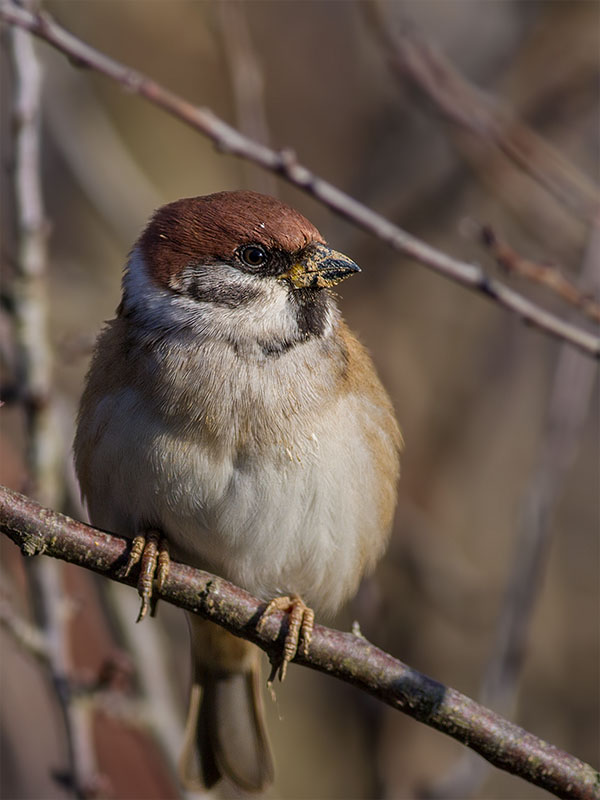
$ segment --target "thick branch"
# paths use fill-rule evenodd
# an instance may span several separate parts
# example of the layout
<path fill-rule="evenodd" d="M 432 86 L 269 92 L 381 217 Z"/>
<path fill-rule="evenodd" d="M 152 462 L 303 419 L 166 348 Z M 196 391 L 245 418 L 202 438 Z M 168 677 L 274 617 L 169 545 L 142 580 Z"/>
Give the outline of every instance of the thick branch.
<path fill-rule="evenodd" d="M 273 172 L 311 195 L 336 212 L 386 243 L 395 250 L 429 267 L 440 274 L 493 301 L 516 314 L 525 322 L 557 338 L 568 342 L 594 358 L 600 359 L 600 338 L 558 318 L 502 284 L 489 278 L 480 267 L 451 257 L 413 236 L 319 177 L 298 162 L 293 152 L 288 150 L 276 151 L 246 137 L 217 117 L 208 109 L 195 106 L 141 73 L 135 71 L 97 51 L 68 32 L 47 15 L 30 13 L 9 2 L 0 4 L 0 19 L 28 30 L 65 54 L 78 65 L 94 69 L 116 81 L 128 91 L 143 97 L 211 139 L 221 151 L 245 159 Z"/>
<path fill-rule="evenodd" d="M 467 745 L 493 764 L 561 797 L 588 800 L 599 797 L 600 777 L 592 767 L 536 737 L 458 692 L 410 668 L 356 635 L 337 631 L 316 625 L 308 656 L 297 655 L 296 662 L 337 677 L 356 686 L 395 708 Z M 121 574 L 128 548 L 127 540 L 103 532 L 42 507 L 24 496 L 2 487 L 0 491 L 0 530 L 8 536 L 29 556 L 44 553 L 93 570 L 121 583 L 134 584 L 135 577 L 123 578 Z M 223 626 L 233 633 L 255 643 L 276 660 L 281 649 L 280 632 L 284 615 L 276 613 L 269 617 L 260 633 L 255 628 L 265 605 L 241 589 L 214 575 L 173 562 L 161 596 L 174 604 Z"/>

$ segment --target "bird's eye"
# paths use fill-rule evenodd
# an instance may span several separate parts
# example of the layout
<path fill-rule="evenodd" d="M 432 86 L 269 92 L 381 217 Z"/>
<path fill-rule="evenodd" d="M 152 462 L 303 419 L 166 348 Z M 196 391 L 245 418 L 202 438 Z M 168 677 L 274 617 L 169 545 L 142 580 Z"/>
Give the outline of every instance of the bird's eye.
<path fill-rule="evenodd" d="M 268 257 L 266 250 L 262 247 L 258 245 L 248 245 L 241 248 L 238 252 L 240 258 L 248 267 L 257 268 L 267 263 Z"/>

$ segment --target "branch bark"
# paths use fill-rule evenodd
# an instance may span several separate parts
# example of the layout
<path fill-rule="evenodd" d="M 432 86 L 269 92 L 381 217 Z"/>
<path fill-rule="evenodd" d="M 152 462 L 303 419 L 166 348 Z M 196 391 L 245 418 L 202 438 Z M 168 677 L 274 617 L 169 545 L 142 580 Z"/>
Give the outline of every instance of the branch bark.
<path fill-rule="evenodd" d="M 456 259 L 418 239 L 321 178 L 299 163 L 293 151 L 287 149 L 276 151 L 245 136 L 216 116 L 211 110 L 195 106 L 150 78 L 108 57 L 72 35 L 45 13 L 31 13 L 6 0 L 0 6 L 0 20 L 27 30 L 65 54 L 77 65 L 93 69 L 112 79 L 129 92 L 140 95 L 213 141 L 221 152 L 242 158 L 273 172 L 314 197 L 334 211 L 373 235 L 395 250 L 427 266 L 434 271 L 514 313 L 524 322 L 558 339 L 566 341 L 588 355 L 600 360 L 600 338 L 557 317 L 506 286 L 492 279 L 478 266 Z"/>
<path fill-rule="evenodd" d="M 405 665 L 359 636 L 316 625 L 308 656 L 298 654 L 294 661 L 348 682 L 395 708 L 469 746 L 495 766 L 512 773 L 563 798 L 590 800 L 600 797 L 600 774 L 590 766 L 508 721 L 462 694 Z M 21 494 L 0 486 L 0 530 L 19 546 L 24 555 L 31 556 L 43 553 L 87 568 L 119 582 L 134 585 L 136 576 L 122 577 L 129 545 L 128 540 L 103 532 L 39 505 Z M 172 561 L 168 578 L 160 595 L 163 599 L 212 621 L 259 646 L 276 662 L 280 654 L 284 615 L 278 612 L 268 617 L 260 633 L 256 629 L 265 604 L 219 577 Z"/>

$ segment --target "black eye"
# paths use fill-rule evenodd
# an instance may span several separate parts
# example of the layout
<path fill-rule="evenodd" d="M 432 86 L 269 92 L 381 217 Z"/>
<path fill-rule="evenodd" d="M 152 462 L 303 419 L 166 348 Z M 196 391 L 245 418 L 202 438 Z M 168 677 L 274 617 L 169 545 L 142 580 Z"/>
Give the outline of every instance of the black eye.
<path fill-rule="evenodd" d="M 238 254 L 241 260 L 248 266 L 253 268 L 257 268 L 267 263 L 268 257 L 266 250 L 261 245 L 246 245 L 239 249 Z"/>

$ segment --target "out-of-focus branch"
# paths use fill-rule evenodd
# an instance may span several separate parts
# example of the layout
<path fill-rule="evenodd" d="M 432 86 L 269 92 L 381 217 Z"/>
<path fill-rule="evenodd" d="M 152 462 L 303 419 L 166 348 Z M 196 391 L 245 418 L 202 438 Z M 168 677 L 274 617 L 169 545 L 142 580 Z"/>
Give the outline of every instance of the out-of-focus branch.
<path fill-rule="evenodd" d="M 184 735 L 183 721 L 181 717 L 180 698 L 176 696 L 176 688 L 172 679 L 172 655 L 164 642 L 164 631 L 158 626 L 142 626 L 129 624 L 136 619 L 139 610 L 139 598 L 132 592 L 123 591 L 121 587 L 115 584 L 106 585 L 104 594 L 106 611 L 112 623 L 116 625 L 121 633 L 121 638 L 134 663 L 137 686 L 144 700 L 143 706 L 146 710 L 144 720 L 156 741 L 158 741 L 170 764 L 177 764 Z"/>
<path fill-rule="evenodd" d="M 88 676 L 83 680 L 70 681 L 76 696 L 73 702 L 87 711 L 86 715 L 98 711 L 142 731 L 156 731 L 156 710 L 153 703 L 132 699 L 128 696 L 127 687 L 118 685 L 129 677 L 130 667 L 128 662 L 115 656 L 104 663 L 96 676 Z M 8 593 L 3 585 L 0 597 L 0 625 L 26 654 L 34 657 L 46 667 L 52 669 L 52 652 L 48 645 L 47 637 L 41 629 L 29 623 L 27 619 L 20 615 L 8 597 Z M 107 779 L 103 776 L 95 775 L 94 785 L 87 785 L 87 797 L 113 797 L 112 789 Z M 62 774 L 60 780 L 73 788 L 72 775 Z"/>
<path fill-rule="evenodd" d="M 481 240 L 500 267 L 510 274 L 514 274 L 542 286 L 557 295 L 563 300 L 583 313 L 596 323 L 600 323 L 600 305 L 590 294 L 580 290 L 570 281 L 554 266 L 535 262 L 522 256 L 504 241 L 499 238 L 490 226 L 486 225 L 481 228 Z"/>
<path fill-rule="evenodd" d="M 490 279 L 480 267 L 454 258 L 416 238 L 313 173 L 298 162 L 294 153 L 289 150 L 275 151 L 243 135 L 217 117 L 208 109 L 197 107 L 162 86 L 148 77 L 109 58 L 75 37 L 59 25 L 47 14 L 28 12 L 5 0 L 0 6 L 0 19 L 28 30 L 67 55 L 74 63 L 94 69 L 116 81 L 127 90 L 144 97 L 212 140 L 221 151 L 250 161 L 272 171 L 311 195 L 336 212 L 386 243 L 392 248 L 516 314 L 526 323 L 570 344 L 596 359 L 600 359 L 600 338 L 559 318 L 495 280 Z"/>
<path fill-rule="evenodd" d="M 522 502 L 510 576 L 506 587 L 495 637 L 481 691 L 481 702 L 511 716 L 515 703 L 517 688 L 527 649 L 531 620 L 543 578 L 552 534 L 550 519 L 566 475 L 577 453 L 597 377 L 595 365 L 567 346 L 563 346 L 560 350 L 549 400 L 542 441 L 535 466 Z M 485 777 L 487 765 L 467 752 L 444 778 L 426 792 L 426 798 L 445 800 L 462 800 L 472 795 Z M 600 291 L 600 225 L 592 226 L 592 233 L 582 267 L 581 278 L 596 291 Z"/>
<path fill-rule="evenodd" d="M 0 597 L 0 624 L 20 645 L 24 650 L 43 662 L 47 662 L 48 656 L 48 650 L 46 638 L 43 633 L 37 626 L 33 625 L 18 613 L 7 596 Z"/>
<path fill-rule="evenodd" d="M 600 776 L 592 767 L 536 737 L 458 692 L 412 669 L 377 648 L 360 636 L 339 632 L 316 625 L 308 655 L 297 654 L 296 662 L 337 677 L 360 688 L 395 708 L 467 745 L 495 765 L 564 798 L 591 800 L 598 797 Z M 123 578 L 122 571 L 126 562 L 129 544 L 126 540 L 90 527 L 50 510 L 11 490 L 0 488 L 0 531 L 7 535 L 29 556 L 44 553 L 86 567 L 117 581 L 133 585 L 136 577 Z M 173 562 L 160 596 L 184 609 L 197 613 L 261 647 L 275 662 L 281 654 L 281 638 L 284 614 L 273 612 L 257 632 L 264 604 L 241 589 L 214 575 Z"/>
<path fill-rule="evenodd" d="M 68 758 L 68 769 L 62 773 L 61 779 L 78 800 L 88 800 L 95 797 L 100 778 L 97 766 L 92 731 L 92 709 L 89 703 L 84 703 L 74 690 L 69 628 L 70 618 L 69 598 L 65 595 L 62 564 L 34 564 L 35 569 L 29 570 L 31 585 L 30 589 L 36 600 L 36 615 L 46 642 L 46 664 L 63 719 Z"/>
<path fill-rule="evenodd" d="M 27 428 L 27 459 L 31 489 L 42 503 L 56 505 L 60 483 L 60 453 L 57 428 L 50 397 L 52 358 L 47 332 L 48 303 L 46 283 L 47 243 L 48 227 L 44 211 L 40 177 L 41 73 L 31 38 L 15 28 L 12 32 L 11 47 L 14 81 L 14 186 L 17 232 L 16 274 L 14 284 L 14 320 L 18 353 L 20 398 L 24 406 Z"/>
<path fill-rule="evenodd" d="M 32 492 L 41 502 L 51 505 L 57 504 L 61 489 L 62 454 L 55 408 L 51 396 L 52 357 L 48 333 L 48 301 L 46 279 L 48 225 L 45 218 L 41 178 L 41 70 L 31 38 L 23 31 L 15 28 L 11 33 L 12 61 L 14 76 L 14 184 L 17 230 L 16 278 L 14 284 L 14 322 L 17 341 L 20 396 L 25 411 L 28 478 Z M 61 564 L 39 562 L 26 572 L 39 631 L 44 639 L 44 658 L 63 717 L 68 759 L 68 771 L 65 778 L 74 795 L 82 800 L 93 795 L 97 784 L 97 775 L 88 709 L 74 699 L 70 683 L 71 663 L 67 613 Z M 25 634 L 25 629 L 13 619 L 13 633 Z M 38 657 L 43 652 L 38 641 Z"/>
<path fill-rule="evenodd" d="M 247 17 L 247 6 L 243 3 L 228 2 L 228 0 L 218 0 L 214 5 L 220 29 L 224 52 L 230 77 L 237 126 L 242 133 L 262 144 L 269 145 L 270 139 L 265 104 L 263 75 L 252 40 Z M 247 187 L 272 195 L 277 195 L 277 186 L 275 178 L 271 173 L 257 169 L 253 164 L 247 164 Z"/>
<path fill-rule="evenodd" d="M 61 154 L 66 166 L 88 201 L 124 245 L 128 246 L 137 237 L 144 215 L 164 203 L 164 198 L 154 185 L 149 176 L 138 163 L 104 106 L 100 103 L 86 75 L 78 70 L 65 70 L 59 60 L 47 59 L 45 65 L 45 98 L 43 109 L 46 138 Z"/>
<path fill-rule="evenodd" d="M 496 99 L 469 83 L 454 67 L 444 55 L 406 20 L 399 24 L 392 18 L 383 0 L 373 0 L 364 5 L 384 46 L 391 67 L 402 81 L 407 80 L 422 93 L 449 122 L 466 130 L 500 151 L 568 208 L 587 221 L 595 220 L 600 209 L 600 193 L 597 187 L 582 174 L 554 148 L 519 119 Z"/>

